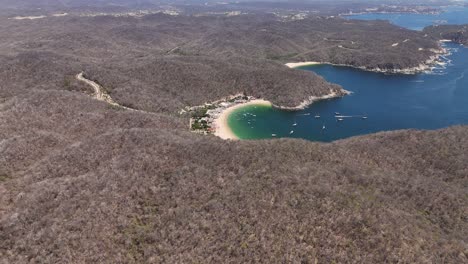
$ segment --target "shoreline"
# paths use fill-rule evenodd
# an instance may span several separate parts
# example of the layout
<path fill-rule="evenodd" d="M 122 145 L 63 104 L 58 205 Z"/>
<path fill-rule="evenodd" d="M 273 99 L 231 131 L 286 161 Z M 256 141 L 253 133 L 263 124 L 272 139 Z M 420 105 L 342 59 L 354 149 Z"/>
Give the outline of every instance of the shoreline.
<path fill-rule="evenodd" d="M 330 93 L 322 96 L 311 96 L 298 105 L 293 107 L 280 106 L 272 104 L 272 107 L 283 110 L 294 111 L 298 111 L 306 109 L 309 106 L 318 101 L 336 98 L 341 97 L 343 97 L 352 93 L 352 92 L 346 90 L 342 88 L 341 90 L 341 94 L 335 91 L 331 90 L 330 89 Z"/>
<path fill-rule="evenodd" d="M 290 68 L 295 68 L 307 66 L 318 65 L 325 64 L 327 63 L 317 62 L 309 61 L 311 62 L 298 62 L 286 63 L 285 65 Z"/>
<path fill-rule="evenodd" d="M 301 67 L 319 65 L 328 65 L 340 67 L 347 67 L 361 70 L 369 72 L 381 73 L 388 74 L 398 74 L 413 75 L 421 73 L 430 73 L 434 68 L 434 66 L 440 63 L 440 57 L 449 54 L 445 49 L 443 52 L 437 54 L 437 55 L 433 56 L 424 63 L 422 63 L 418 66 L 409 68 L 399 69 L 391 69 L 371 68 L 367 68 L 363 66 L 356 66 L 345 64 L 339 64 L 327 62 L 308 62 L 288 63 L 284 64 L 288 67 L 292 69 L 296 69 Z"/>
<path fill-rule="evenodd" d="M 202 130 L 203 134 L 211 133 L 225 140 L 239 140 L 240 138 L 233 133 L 228 123 L 228 119 L 232 112 L 242 107 L 253 105 L 264 105 L 283 110 L 292 111 L 299 111 L 306 108 L 315 102 L 344 96 L 352 93 L 341 88 L 341 91 L 330 90 L 328 94 L 321 96 L 310 96 L 298 105 L 293 107 L 289 107 L 276 105 L 269 101 L 239 94 L 234 96 L 205 105 L 220 105 L 207 111 L 208 118 L 201 118 L 209 126 Z M 431 50 L 435 53 L 427 60 L 416 67 L 401 69 L 392 69 L 368 68 L 342 64 L 337 64 L 326 62 L 309 61 L 303 62 L 294 62 L 286 63 L 285 66 L 294 69 L 306 66 L 321 65 L 329 65 L 343 67 L 349 67 L 371 72 L 375 72 L 387 74 L 408 74 L 429 73 L 434 70 L 436 65 L 445 65 L 441 59 L 446 55 L 450 54 L 449 50 L 442 46 L 439 50 Z M 198 132 L 192 127 L 193 123 L 191 118 L 190 126 L 193 132 Z M 236 100 L 239 96 L 245 97 L 244 99 Z M 228 104 L 227 101 L 233 101 Z M 442 40 L 440 43 L 444 43 Z"/>
<path fill-rule="evenodd" d="M 225 109 L 221 112 L 219 116 L 215 118 L 213 123 L 214 125 L 215 131 L 214 135 L 219 137 L 224 140 L 239 140 L 240 138 L 234 134 L 228 123 L 229 117 L 232 113 L 240 108 L 248 106 L 255 105 L 269 106 L 273 107 L 273 104 L 271 102 L 261 99 L 255 99 L 244 103 L 236 104 Z"/>
<path fill-rule="evenodd" d="M 294 69 L 307 66 L 322 65 L 328 65 L 342 67 L 348 67 L 370 72 L 374 72 L 388 74 L 403 74 L 412 75 L 422 73 L 429 73 L 433 71 L 435 67 L 434 66 L 442 62 L 440 58 L 443 56 L 449 55 L 450 53 L 443 45 L 444 43 L 452 41 L 442 41 L 438 41 L 441 45 L 440 49 L 436 50 L 435 49 L 431 50 L 434 54 L 428 58 L 425 62 L 421 63 L 417 66 L 408 68 L 398 69 L 390 69 L 372 68 L 368 68 L 364 66 L 357 66 L 345 64 L 339 64 L 328 62 L 318 62 L 314 61 L 298 62 L 294 62 L 286 63 L 285 66 Z"/>
<path fill-rule="evenodd" d="M 233 132 L 228 123 L 229 117 L 233 112 L 243 107 L 255 105 L 266 106 L 278 109 L 290 111 L 298 111 L 303 110 L 313 103 L 321 100 L 325 100 L 340 97 L 351 94 L 352 93 L 343 89 L 342 93 L 331 90 L 329 94 L 322 96 L 311 96 L 298 105 L 293 107 L 278 106 L 269 101 L 262 99 L 252 99 L 246 102 L 240 103 L 235 104 L 224 109 L 225 110 L 220 111 L 218 115 L 213 117 L 213 123 L 214 135 L 224 140 L 239 140 L 240 138 Z"/>
<path fill-rule="evenodd" d="M 240 108 L 254 105 L 265 106 L 286 111 L 298 111 L 303 110 L 313 103 L 318 101 L 341 97 L 352 93 L 343 89 L 337 90 L 330 89 L 328 94 L 321 96 L 310 96 L 296 106 L 289 107 L 277 105 L 267 100 L 241 94 L 233 95 L 211 103 L 206 103 L 200 106 L 188 107 L 180 111 L 181 115 L 188 113 L 191 113 L 189 128 L 194 133 L 205 134 L 212 134 L 224 140 L 239 140 L 240 138 L 233 132 L 228 123 L 229 117 L 232 113 Z"/>

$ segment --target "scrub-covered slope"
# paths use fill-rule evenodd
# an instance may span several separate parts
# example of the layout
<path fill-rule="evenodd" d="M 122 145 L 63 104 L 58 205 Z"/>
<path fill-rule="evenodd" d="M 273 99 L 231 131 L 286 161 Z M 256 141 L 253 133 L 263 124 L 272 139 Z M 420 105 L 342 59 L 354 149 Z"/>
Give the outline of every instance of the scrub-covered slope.
<path fill-rule="evenodd" d="M 268 263 L 293 262 L 381 263 L 394 261 L 460 263 L 466 262 L 466 223 L 467 141 L 465 136 L 468 130 L 462 127 L 430 132 L 407 131 L 366 136 L 327 145 L 297 140 L 283 140 L 248 142 L 229 142 L 182 132 L 183 127 L 163 116 L 110 109 L 103 103 L 64 92 L 32 92 L 31 98 L 10 100 L 2 104 L 1 143 L 1 189 L 0 251 L 3 259 L 10 263 L 39 262 L 127 262 L 131 263 L 218 262 L 240 263 L 256 260 Z"/>
<path fill-rule="evenodd" d="M 188 132 L 188 120 L 177 113 L 184 106 L 198 104 L 240 92 L 264 98 L 285 106 L 294 105 L 311 95 L 320 96 L 340 89 L 314 74 L 290 69 L 282 65 L 285 61 L 338 58 L 374 67 L 374 60 L 406 66 L 425 58 L 427 50 L 438 46 L 435 40 L 422 41 L 422 34 L 399 29 L 381 22 L 348 22 L 337 19 L 306 20 L 302 22 L 278 22 L 269 17 L 222 18 L 216 17 L 173 17 L 158 15 L 141 18 L 120 17 L 68 17 L 18 21 L 1 18 L 0 47 L 0 262 L 11 263 L 39 262 L 44 263 L 185 263 L 189 262 L 226 263 L 262 262 L 269 263 L 369 263 L 404 262 L 466 263 L 467 159 L 467 126 L 429 132 L 405 131 L 370 135 L 328 144 L 321 144 L 298 140 L 276 140 L 231 142 Z M 96 81 L 117 103 L 145 111 L 131 111 L 93 99 L 92 88 L 74 77 L 83 70 L 86 77 Z M 372 42 L 364 43 L 364 32 L 388 30 Z M 351 51 L 341 48 L 352 39 L 365 47 Z M 329 27 L 326 34 L 318 27 L 313 31 L 314 22 Z M 405 43 L 386 53 L 387 46 L 396 42 Z M 422 45 L 425 51 L 413 56 L 411 50 Z M 312 33 L 304 35 L 286 34 L 293 30 Z M 346 35 L 349 30 L 362 34 Z"/>
<path fill-rule="evenodd" d="M 284 22 L 273 16 L 257 15 L 243 15 L 235 17 L 206 17 L 172 16 L 157 14 L 141 18 L 101 16 L 97 17 L 56 17 L 33 20 L 21 20 L 1 19 L 3 26 L 0 31 L 3 40 L 0 47 L 2 66 L 8 73 L 6 80 L 13 78 L 15 87 L 19 82 L 39 85 L 44 81 L 63 81 L 66 75 L 72 75 L 84 70 L 88 76 L 103 84 L 110 94 L 120 103 L 152 111 L 168 111 L 175 112 L 186 105 L 195 105 L 245 91 L 250 94 L 269 100 L 278 105 L 295 106 L 311 96 L 322 96 L 340 88 L 325 83 L 322 79 L 311 73 L 304 73 L 287 69 L 281 64 L 297 61 L 320 61 L 357 66 L 370 69 L 395 70 L 416 67 L 430 58 L 438 47 L 437 41 L 425 37 L 422 33 L 402 29 L 384 22 L 350 21 L 340 19 L 314 18 L 297 21 Z"/>
<path fill-rule="evenodd" d="M 450 40 L 456 43 L 462 44 L 464 45 L 468 45 L 468 25 L 438 25 L 436 26 L 430 26 L 425 28 L 424 31 L 426 33 L 437 39 L 446 40 Z"/>

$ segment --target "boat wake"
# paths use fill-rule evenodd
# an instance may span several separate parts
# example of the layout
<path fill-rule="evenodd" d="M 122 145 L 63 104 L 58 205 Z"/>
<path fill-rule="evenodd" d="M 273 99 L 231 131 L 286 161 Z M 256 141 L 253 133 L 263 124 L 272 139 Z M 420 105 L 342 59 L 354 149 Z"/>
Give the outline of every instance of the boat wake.
<path fill-rule="evenodd" d="M 468 69 L 464 71 L 459 75 L 461 76 L 459 76 L 453 80 L 453 82 L 455 85 L 459 83 L 458 82 L 465 78 L 466 73 L 468 73 Z"/>

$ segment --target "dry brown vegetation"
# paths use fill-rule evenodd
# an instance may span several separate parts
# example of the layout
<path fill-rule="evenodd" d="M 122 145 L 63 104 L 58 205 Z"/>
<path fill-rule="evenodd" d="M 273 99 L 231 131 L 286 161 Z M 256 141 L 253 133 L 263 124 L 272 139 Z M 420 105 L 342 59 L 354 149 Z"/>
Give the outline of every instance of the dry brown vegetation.
<path fill-rule="evenodd" d="M 126 17 L 120 18 L 105 16 L 90 18 L 76 17 L 50 18 L 33 21 L 16 21 L 3 18 L 0 33 L 4 40 L 0 45 L 2 57 L 2 79 L 11 80 L 16 79 L 13 85 L 25 84 L 29 86 L 58 81 L 85 69 L 87 75 L 102 84 L 115 99 L 126 105 L 153 111 L 174 112 L 187 105 L 195 105 L 243 91 L 273 101 L 276 105 L 295 106 L 312 95 L 317 96 L 329 93 L 330 89 L 338 91 L 339 87 L 328 84 L 314 74 L 290 70 L 282 65 L 287 62 L 302 61 L 322 61 L 370 68 L 399 69 L 417 66 L 434 54 L 429 49 L 438 48 L 438 43 L 433 39 L 424 37 L 422 33 L 401 29 L 382 21 L 350 21 L 339 19 L 314 18 L 298 21 L 283 22 L 270 15 L 250 15 L 235 17 L 208 17 L 172 16 L 157 14 L 140 18 Z M 392 43 L 401 42 L 406 39 L 412 40 L 393 48 Z M 15 88 L 0 92 L 7 93 L 20 88 Z"/>
<path fill-rule="evenodd" d="M 468 25 L 439 25 L 435 26 L 431 26 L 424 28 L 424 32 L 438 39 L 442 39 L 449 40 L 453 41 L 453 42 L 465 45 L 468 45 Z"/>
<path fill-rule="evenodd" d="M 382 22 L 354 22 L 350 25 L 341 20 L 316 20 L 279 24 L 267 17 L 225 18 L 170 17 L 158 15 L 141 19 L 103 17 L 46 19 L 32 22 L 1 20 L 0 69 L 0 262 L 7 263 L 286 263 L 467 263 L 467 225 L 468 127 L 454 127 L 436 131 L 402 131 L 364 136 L 327 144 L 296 140 L 276 140 L 229 142 L 210 136 L 189 134 L 187 119 L 176 114 L 180 108 L 243 91 L 286 105 L 293 105 L 309 95 L 320 95 L 338 87 L 311 73 L 291 70 L 281 65 L 283 61 L 266 56 L 296 53 L 295 59 L 313 59 L 321 55 L 371 66 L 376 62 L 391 63 L 401 57 L 400 66 L 414 63 L 423 57 L 408 57 L 412 49 L 404 46 L 385 56 L 381 47 L 411 37 L 420 45 L 435 46 L 434 40 L 423 41 L 420 33 L 399 29 Z M 316 31 L 307 36 L 300 34 L 291 42 L 287 30 L 312 31 L 315 23 L 329 26 L 327 37 L 357 38 L 362 44 L 366 30 L 385 31 L 360 50 L 334 53 L 333 45 L 315 46 L 325 36 Z M 100 83 L 117 102 L 149 113 L 126 111 L 90 98 L 91 89 L 72 77 L 84 70 L 88 77 Z M 265 28 L 276 33 L 252 35 L 250 29 Z"/>

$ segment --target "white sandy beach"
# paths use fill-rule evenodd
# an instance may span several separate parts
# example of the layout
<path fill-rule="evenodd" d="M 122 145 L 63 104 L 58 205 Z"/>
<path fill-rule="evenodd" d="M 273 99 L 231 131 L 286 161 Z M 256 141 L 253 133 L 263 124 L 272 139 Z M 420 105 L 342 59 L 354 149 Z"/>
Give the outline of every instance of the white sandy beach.
<path fill-rule="evenodd" d="M 215 128 L 215 135 L 223 139 L 238 140 L 239 138 L 233 133 L 228 124 L 228 119 L 230 115 L 231 114 L 236 110 L 243 107 L 251 105 L 255 105 L 272 106 L 272 105 L 269 101 L 257 99 L 258 100 L 253 100 L 246 103 L 238 104 L 230 107 L 224 110 L 214 122 Z"/>
<path fill-rule="evenodd" d="M 284 64 L 288 67 L 291 68 L 295 68 L 305 66 L 316 65 L 323 64 L 320 62 L 300 62 L 296 63 L 290 63 Z"/>
<path fill-rule="evenodd" d="M 23 17 L 19 16 L 14 17 L 11 19 L 18 20 L 32 20 L 45 18 L 47 17 L 42 15 L 40 16 L 27 16 Z"/>

